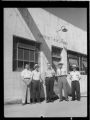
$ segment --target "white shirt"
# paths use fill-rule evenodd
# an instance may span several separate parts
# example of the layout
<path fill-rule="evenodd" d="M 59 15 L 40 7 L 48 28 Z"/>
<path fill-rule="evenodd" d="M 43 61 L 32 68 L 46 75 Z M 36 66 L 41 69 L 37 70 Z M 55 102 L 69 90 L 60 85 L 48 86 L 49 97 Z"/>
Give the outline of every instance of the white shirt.
<path fill-rule="evenodd" d="M 70 72 L 70 77 L 72 81 L 76 81 L 74 80 L 79 81 L 81 78 L 81 76 L 79 71 L 74 71 Z"/>
<path fill-rule="evenodd" d="M 56 74 L 55 73 L 54 69 L 47 69 L 46 73 L 45 71 L 45 76 L 48 77 L 54 77 L 52 76 Z"/>
<path fill-rule="evenodd" d="M 58 68 L 57 71 L 57 76 L 66 75 L 66 71 L 62 69 Z"/>
<path fill-rule="evenodd" d="M 32 72 L 30 70 L 24 69 L 21 73 L 21 77 L 25 78 L 23 79 L 27 78 L 31 78 L 32 76 Z"/>
<path fill-rule="evenodd" d="M 41 79 L 41 75 L 39 71 L 35 70 L 32 71 L 32 76 L 33 80 L 40 80 Z"/>

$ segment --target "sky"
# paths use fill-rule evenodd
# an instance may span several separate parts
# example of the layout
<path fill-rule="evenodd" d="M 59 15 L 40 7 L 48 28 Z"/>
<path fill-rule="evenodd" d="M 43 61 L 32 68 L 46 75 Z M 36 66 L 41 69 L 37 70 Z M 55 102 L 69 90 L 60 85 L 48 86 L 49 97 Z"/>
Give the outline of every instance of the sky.
<path fill-rule="evenodd" d="M 86 31 L 87 29 L 87 9 L 85 8 L 45 8 L 45 10 L 49 12 L 62 19 L 76 26 L 77 27 L 78 27 L 83 30 Z"/>

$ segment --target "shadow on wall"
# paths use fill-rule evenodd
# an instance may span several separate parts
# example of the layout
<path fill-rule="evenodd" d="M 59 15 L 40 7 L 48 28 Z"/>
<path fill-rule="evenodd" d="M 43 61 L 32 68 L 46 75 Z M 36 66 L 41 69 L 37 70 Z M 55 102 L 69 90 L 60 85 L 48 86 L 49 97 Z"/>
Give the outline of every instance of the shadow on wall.
<path fill-rule="evenodd" d="M 25 22 L 32 33 L 37 42 L 39 42 L 43 43 L 41 46 L 41 48 L 45 55 L 49 63 L 50 62 L 51 64 L 51 52 L 44 38 L 43 39 L 43 36 L 38 28 L 38 27 L 35 22 L 27 8 L 18 8 L 19 11 L 25 21 Z M 39 35 L 42 36 L 42 37 L 37 36 Z"/>
<path fill-rule="evenodd" d="M 37 42 L 44 43 L 40 46 L 43 47 L 41 49 L 44 53 L 44 54 L 46 57 L 49 63 L 50 62 L 51 64 L 51 52 L 44 38 L 43 37 L 43 35 L 41 33 L 39 29 L 38 28 L 38 27 L 35 22 L 27 8 L 18 8 L 19 11 L 24 20 L 27 25 L 29 29 L 32 33 Z M 43 97 L 44 98 L 45 97 L 42 83 L 41 85 L 41 90 L 42 88 L 41 93 L 41 99 Z M 42 36 L 41 38 L 37 35 L 39 35 Z M 32 94 L 32 91 L 31 92 Z"/>

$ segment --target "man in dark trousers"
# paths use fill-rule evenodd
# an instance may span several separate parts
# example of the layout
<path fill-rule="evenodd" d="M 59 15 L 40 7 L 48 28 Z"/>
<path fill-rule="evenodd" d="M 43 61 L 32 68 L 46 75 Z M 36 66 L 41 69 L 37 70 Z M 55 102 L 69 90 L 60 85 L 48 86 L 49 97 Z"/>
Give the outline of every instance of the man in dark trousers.
<path fill-rule="evenodd" d="M 36 101 L 40 103 L 40 82 L 42 82 L 40 70 L 39 72 L 39 65 L 37 64 L 35 64 L 34 69 L 32 72 L 32 92 L 33 96 L 32 101 L 33 103 L 37 102 L 34 100 L 38 100 Z"/>
<path fill-rule="evenodd" d="M 63 101 L 62 91 L 64 88 L 64 93 L 65 101 L 68 101 L 68 96 L 67 85 L 67 81 L 66 76 L 67 78 L 66 72 L 63 68 L 62 70 L 63 62 L 59 62 L 58 64 L 57 73 L 58 81 L 59 89 L 59 93 L 60 97 L 59 95 L 60 99 L 60 102 Z"/>
<path fill-rule="evenodd" d="M 74 101 L 75 99 L 75 91 L 76 93 L 76 100 L 81 101 L 80 100 L 80 85 L 79 81 L 81 78 L 80 72 L 76 70 L 77 66 L 75 64 L 73 65 L 72 66 L 73 71 L 71 72 L 70 73 L 70 78 L 72 81 L 71 85 L 72 89 L 72 101 Z"/>
<path fill-rule="evenodd" d="M 53 95 L 53 90 L 54 84 L 54 80 L 53 76 L 55 75 L 55 71 L 54 70 L 48 62 L 47 67 L 47 71 L 45 73 L 45 78 L 46 92 L 46 102 L 49 103 L 47 102 L 52 102 L 53 100 L 52 101 Z"/>

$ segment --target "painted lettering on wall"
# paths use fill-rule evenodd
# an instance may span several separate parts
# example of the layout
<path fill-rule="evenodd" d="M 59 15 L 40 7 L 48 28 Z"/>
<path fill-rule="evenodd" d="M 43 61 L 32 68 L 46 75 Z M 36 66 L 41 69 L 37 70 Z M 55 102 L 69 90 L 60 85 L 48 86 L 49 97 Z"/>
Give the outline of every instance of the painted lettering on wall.
<path fill-rule="evenodd" d="M 49 40 L 53 40 L 54 42 L 61 43 L 66 46 L 67 44 L 67 42 L 63 39 L 62 38 L 58 39 L 51 36 L 49 36 L 38 34 L 39 37 L 42 38 Z"/>

